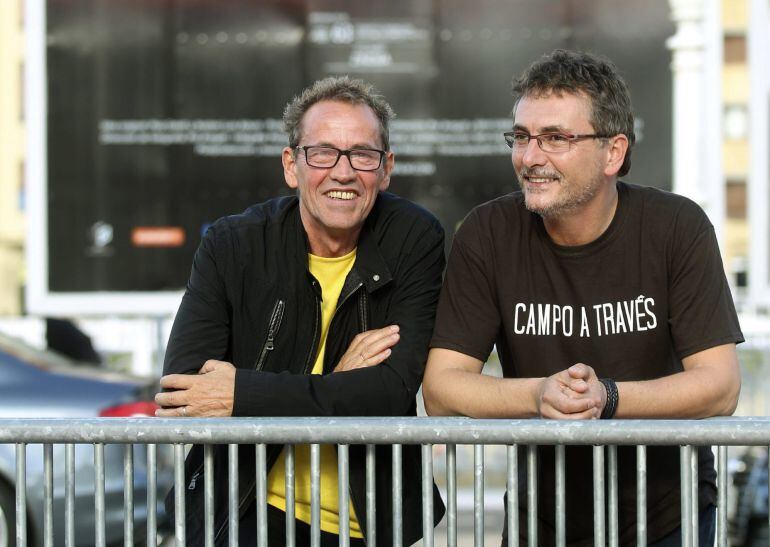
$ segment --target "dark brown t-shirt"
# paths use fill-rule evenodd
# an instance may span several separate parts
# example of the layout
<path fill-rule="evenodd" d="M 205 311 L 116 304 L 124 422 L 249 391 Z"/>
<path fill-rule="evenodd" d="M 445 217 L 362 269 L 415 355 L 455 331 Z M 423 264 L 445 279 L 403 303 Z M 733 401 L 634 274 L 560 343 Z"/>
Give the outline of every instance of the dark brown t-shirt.
<path fill-rule="evenodd" d="M 505 377 L 546 377 L 581 361 L 593 367 L 599 377 L 609 377 L 619 381 L 653 379 L 681 371 L 683 357 L 722 344 L 743 341 L 712 225 L 700 207 L 688 199 L 656 189 L 617 182 L 619 199 L 615 217 L 607 230 L 593 243 L 569 248 L 554 244 L 546 233 L 541 217 L 526 210 L 520 191 L 479 206 L 469 214 L 455 236 L 440 300 L 431 347 L 451 349 L 484 361 L 496 344 Z M 677 447 L 652 447 L 648 449 L 648 540 L 654 540 L 679 526 L 679 456 Z M 590 447 L 567 448 L 566 517 L 568 543 L 592 545 L 592 457 Z M 636 517 L 635 448 L 619 447 L 619 511 L 621 543 L 634 542 Z M 554 519 L 553 449 L 539 449 L 539 542 L 544 545 L 553 541 Z M 715 475 L 711 450 L 699 449 L 700 502 L 702 507 L 715 501 Z M 526 481 L 520 481 L 520 508 L 526 515 Z M 526 518 L 520 518 L 522 537 L 526 535 Z"/>

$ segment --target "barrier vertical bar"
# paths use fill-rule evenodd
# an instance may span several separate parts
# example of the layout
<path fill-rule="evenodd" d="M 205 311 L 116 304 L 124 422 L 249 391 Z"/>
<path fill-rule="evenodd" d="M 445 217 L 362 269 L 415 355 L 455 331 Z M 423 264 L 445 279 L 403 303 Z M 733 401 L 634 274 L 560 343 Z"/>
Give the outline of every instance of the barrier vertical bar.
<path fill-rule="evenodd" d="M 311 547 L 320 547 L 320 488 L 320 445 L 316 444 L 310 444 L 311 472 Z"/>
<path fill-rule="evenodd" d="M 508 539 L 507 543 L 508 547 L 514 547 L 519 545 L 518 485 L 518 453 L 516 445 L 510 445 L 506 447 L 507 449 L 507 469 L 506 492 L 507 533 Z"/>
<path fill-rule="evenodd" d="M 608 516 L 609 520 L 608 525 L 608 538 L 610 547 L 618 547 L 619 541 L 618 516 L 618 473 L 617 446 L 613 445 L 607 446 L 608 469 L 607 477 L 608 481 Z"/>
<path fill-rule="evenodd" d="M 718 547 L 727 547 L 727 463 L 728 459 L 727 454 L 727 446 L 718 446 L 717 471 L 718 495 L 717 522 L 717 543 Z"/>
<path fill-rule="evenodd" d="M 604 446 L 593 446 L 593 487 L 594 509 L 594 545 L 597 547 L 604 547 L 606 543 L 605 534 L 605 491 L 604 468 Z"/>
<path fill-rule="evenodd" d="M 267 517 L 266 468 L 266 445 L 262 443 L 258 443 L 255 448 L 256 452 L 256 496 L 257 528 L 257 543 L 258 547 L 268 547 L 267 526 Z"/>
<path fill-rule="evenodd" d="M 637 473 L 636 477 L 637 487 L 637 502 L 636 506 L 637 514 L 637 547 L 647 547 L 647 517 L 646 513 L 647 497 L 646 481 L 647 477 L 646 450 L 646 446 L 641 445 L 636 446 L 637 466 Z"/>
<path fill-rule="evenodd" d="M 286 537 L 286 547 L 294 547 L 296 542 L 295 502 L 295 445 L 288 444 L 284 446 L 285 464 L 285 482 L 286 520 L 285 531 Z"/>
<path fill-rule="evenodd" d="M 687 445 L 680 447 L 680 472 L 681 510 L 681 521 L 682 543 L 682 547 L 692 547 L 692 477 L 690 473 L 690 455 L 691 447 Z"/>
<path fill-rule="evenodd" d="M 697 547 L 699 540 L 699 528 L 698 524 L 699 516 L 698 476 L 698 446 L 691 447 L 690 456 L 690 473 L 692 477 L 691 484 L 691 500 L 692 522 L 692 537 L 693 545 Z"/>
<path fill-rule="evenodd" d="M 214 447 L 207 443 L 204 447 L 204 536 L 204 543 L 205 547 L 213 547 L 214 543 L 214 481 L 214 452 L 213 454 Z"/>
<path fill-rule="evenodd" d="M 124 547 L 133 547 L 134 543 L 134 463 L 133 444 L 124 444 L 124 451 L 123 473 L 124 479 Z"/>
<path fill-rule="evenodd" d="M 15 502 L 16 524 L 16 547 L 26 547 L 27 543 L 27 536 L 26 531 L 27 527 L 26 496 L 26 444 L 19 442 L 16 446 L 16 495 Z"/>
<path fill-rule="evenodd" d="M 43 444 L 44 468 L 44 535 L 43 539 L 44 543 L 44 547 L 53 547 L 54 538 L 53 529 L 53 445 L 49 443 Z"/>
<path fill-rule="evenodd" d="M 146 537 L 148 546 L 157 546 L 157 445 L 153 444 L 149 444 L 146 449 L 147 467 L 147 524 Z"/>
<path fill-rule="evenodd" d="M 446 470 L 447 492 L 447 547 L 457 547 L 457 495 L 456 472 L 456 445 L 450 444 L 446 446 Z"/>
<path fill-rule="evenodd" d="M 74 463 L 75 455 L 75 448 L 74 444 L 65 444 L 65 498 L 64 502 L 65 510 L 65 547 L 75 547 L 75 537 L 74 532 L 75 522 L 74 518 L 75 498 L 75 467 Z"/>
<path fill-rule="evenodd" d="M 564 445 L 555 445 L 555 525 L 556 547 L 564 547 L 566 544 L 566 519 L 565 486 L 565 449 Z"/>
<path fill-rule="evenodd" d="M 393 547 L 402 547 L 403 542 L 402 501 L 402 446 L 399 444 L 392 444 L 392 481 L 393 543 Z"/>
<path fill-rule="evenodd" d="M 239 469 L 239 446 L 236 444 L 229 444 L 228 448 L 228 541 L 229 547 L 237 547 L 239 540 L 239 485 L 238 481 Z"/>
<path fill-rule="evenodd" d="M 474 547 L 483 547 L 484 543 L 484 445 L 477 443 L 474 447 Z"/>
<path fill-rule="evenodd" d="M 186 532 L 185 523 L 186 519 L 185 510 L 185 504 L 184 449 L 184 445 L 180 443 L 174 445 L 174 465 L 175 487 L 175 533 L 176 545 L 182 546 L 186 544 Z"/>
<path fill-rule="evenodd" d="M 350 529 L 349 525 L 350 521 L 349 512 L 349 492 L 348 461 L 349 452 L 347 444 L 340 444 L 337 451 L 338 463 L 338 494 L 339 528 L 339 547 L 348 547 L 350 543 Z"/>
<path fill-rule="evenodd" d="M 94 446 L 95 490 L 95 543 L 96 547 L 105 547 L 106 543 L 105 516 L 105 480 L 104 457 L 104 444 L 97 442 Z"/>
<path fill-rule="evenodd" d="M 433 547 L 434 543 L 433 508 L 433 463 L 432 445 L 425 443 L 422 447 L 422 495 L 423 501 L 422 505 L 423 535 L 423 547 Z"/>
<path fill-rule="evenodd" d="M 528 540 L 528 547 L 538 547 L 538 532 L 537 523 L 538 519 L 537 510 L 537 447 L 533 445 L 527 445 L 527 510 L 528 526 L 527 530 Z"/>
<path fill-rule="evenodd" d="M 366 542 L 369 547 L 376 547 L 376 450 L 375 445 L 366 445 L 366 503 L 367 507 L 366 530 Z"/>

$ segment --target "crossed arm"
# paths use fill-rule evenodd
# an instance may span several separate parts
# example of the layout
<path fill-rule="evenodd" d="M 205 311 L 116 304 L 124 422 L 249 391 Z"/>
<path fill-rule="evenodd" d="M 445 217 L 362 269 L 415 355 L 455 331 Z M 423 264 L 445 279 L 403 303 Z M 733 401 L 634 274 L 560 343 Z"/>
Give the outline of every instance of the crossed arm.
<path fill-rule="evenodd" d="M 433 415 L 461 415 L 491 418 L 517 418 L 538 417 L 557 419 L 594 419 L 600 416 L 606 402 L 606 391 L 589 364 L 578 363 L 565 370 L 546 378 L 496 378 L 480 374 L 483 364 L 480 360 L 452 350 L 433 347 L 430 352 L 424 379 L 423 392 L 427 413 Z M 735 345 L 731 343 L 713 347 L 688 356 L 682 360 L 684 371 L 654 380 L 618 382 L 619 401 L 615 418 L 698 418 L 732 414 L 736 407 L 741 381 Z"/>
<path fill-rule="evenodd" d="M 157 417 L 177 417 L 181 416 L 208 417 L 229 417 L 233 412 L 236 368 L 229 362 L 214 360 L 207 360 L 196 375 L 178 374 L 170 374 L 161 378 L 160 384 L 163 389 L 172 391 L 158 393 L 155 397 L 155 402 L 162 407 L 155 412 Z M 398 326 L 390 326 L 358 334 L 352 341 L 346 352 L 334 369 L 335 373 L 378 365 L 390 356 L 391 348 L 399 341 Z"/>

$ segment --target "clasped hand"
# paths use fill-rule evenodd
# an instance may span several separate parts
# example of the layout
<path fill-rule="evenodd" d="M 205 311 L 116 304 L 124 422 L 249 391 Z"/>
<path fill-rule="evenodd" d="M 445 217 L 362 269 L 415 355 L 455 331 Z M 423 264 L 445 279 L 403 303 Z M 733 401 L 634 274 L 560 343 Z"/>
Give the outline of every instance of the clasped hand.
<path fill-rule="evenodd" d="M 551 419 L 596 419 L 600 417 L 606 401 L 606 392 L 604 386 L 598 379 L 592 367 L 582 363 L 578 363 L 565 370 L 546 378 L 542 381 L 536 401 L 540 417 Z"/>

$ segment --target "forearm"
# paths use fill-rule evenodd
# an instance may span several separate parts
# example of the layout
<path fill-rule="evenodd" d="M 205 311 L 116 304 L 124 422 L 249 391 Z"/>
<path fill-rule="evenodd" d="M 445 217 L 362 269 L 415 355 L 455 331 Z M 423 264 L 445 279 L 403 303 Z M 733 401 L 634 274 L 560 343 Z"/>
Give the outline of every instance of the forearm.
<path fill-rule="evenodd" d="M 616 418 L 662 418 L 681 419 L 731 415 L 735 409 L 740 389 L 740 377 L 727 371 L 716 371 L 705 368 L 695 368 L 669 376 L 648 381 L 618 382 L 619 403 Z"/>
<path fill-rule="evenodd" d="M 324 375 L 312 375 L 294 374 L 287 372 L 277 373 L 243 370 L 237 370 L 235 383 L 233 416 L 403 416 L 414 404 L 417 386 L 407 386 L 395 371 L 384 363 L 371 367 Z"/>
<path fill-rule="evenodd" d="M 538 415 L 537 398 L 543 379 L 538 378 L 515 379 L 494 377 L 460 369 L 443 369 L 440 374 L 426 375 L 426 380 L 423 386 L 423 396 L 427 414 L 437 416 L 460 415 L 481 418 L 530 418 Z"/>

